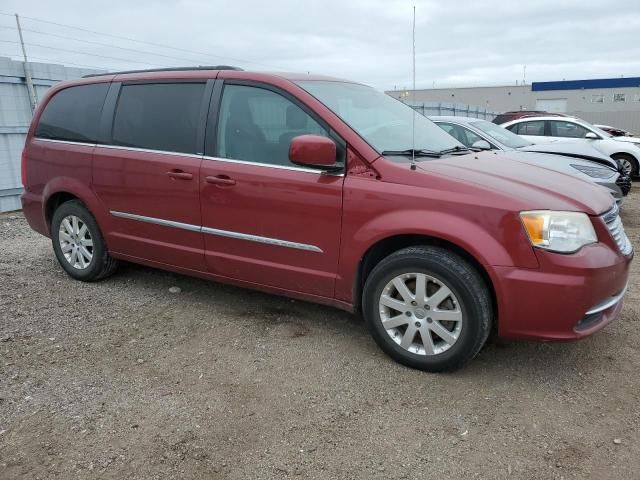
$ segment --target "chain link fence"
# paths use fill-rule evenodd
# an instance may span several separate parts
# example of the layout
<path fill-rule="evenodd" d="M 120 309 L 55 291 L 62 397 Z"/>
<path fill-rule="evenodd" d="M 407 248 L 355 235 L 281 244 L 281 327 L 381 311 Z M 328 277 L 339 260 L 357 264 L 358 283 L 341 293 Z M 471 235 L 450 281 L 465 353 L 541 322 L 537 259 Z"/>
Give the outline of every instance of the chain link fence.
<path fill-rule="evenodd" d="M 478 118 L 490 121 L 498 115 L 498 113 L 475 106 L 462 104 L 437 102 L 425 102 L 420 104 L 408 105 L 418 112 L 425 116 L 460 116 Z"/>

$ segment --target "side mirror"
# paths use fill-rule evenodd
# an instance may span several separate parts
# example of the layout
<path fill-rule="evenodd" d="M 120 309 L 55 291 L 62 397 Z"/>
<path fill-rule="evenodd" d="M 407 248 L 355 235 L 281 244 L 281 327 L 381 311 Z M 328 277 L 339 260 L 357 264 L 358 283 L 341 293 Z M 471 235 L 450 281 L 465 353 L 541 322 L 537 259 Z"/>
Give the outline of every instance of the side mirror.
<path fill-rule="evenodd" d="M 335 142 L 329 138 L 317 135 L 300 135 L 291 140 L 289 148 L 289 158 L 291 162 L 300 165 L 314 167 L 333 167 L 336 162 L 337 150 Z"/>
<path fill-rule="evenodd" d="M 596 133 L 592 132 L 587 132 L 589 133 L 586 133 L 584 138 L 592 140 L 596 140 L 600 138 Z"/>
<path fill-rule="evenodd" d="M 492 148 L 490 144 L 485 140 L 479 140 L 475 142 L 474 142 L 471 147 L 472 149 L 481 150 L 491 150 Z"/>

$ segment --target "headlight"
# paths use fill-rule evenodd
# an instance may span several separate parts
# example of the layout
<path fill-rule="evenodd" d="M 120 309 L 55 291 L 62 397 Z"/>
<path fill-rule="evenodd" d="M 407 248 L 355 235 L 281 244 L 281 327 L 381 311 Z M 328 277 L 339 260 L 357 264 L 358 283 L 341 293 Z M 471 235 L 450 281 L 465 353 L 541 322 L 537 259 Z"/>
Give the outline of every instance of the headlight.
<path fill-rule="evenodd" d="M 599 167 L 595 167 L 579 165 L 571 164 L 573 168 L 593 178 L 603 178 L 601 179 L 609 178 L 615 175 L 616 173 L 614 170 L 606 168 Z"/>
<path fill-rule="evenodd" d="M 588 244 L 597 242 L 597 237 L 590 218 L 584 213 L 578 212 L 546 211 L 528 211 L 520 213 L 521 220 L 531 242 L 534 247 L 562 253 L 573 253 Z"/>

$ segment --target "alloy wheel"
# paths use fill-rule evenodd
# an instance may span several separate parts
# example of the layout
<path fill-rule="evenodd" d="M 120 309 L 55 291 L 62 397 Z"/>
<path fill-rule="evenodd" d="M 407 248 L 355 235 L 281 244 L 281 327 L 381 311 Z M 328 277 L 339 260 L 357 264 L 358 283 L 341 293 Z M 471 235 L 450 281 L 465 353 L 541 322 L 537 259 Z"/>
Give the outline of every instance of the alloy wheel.
<path fill-rule="evenodd" d="M 460 303 L 451 289 L 442 281 L 430 275 L 422 273 L 407 273 L 397 276 L 389 281 L 382 291 L 379 301 L 379 312 L 383 327 L 394 342 L 408 352 L 420 355 L 438 355 L 452 347 L 458 341 L 463 325 L 463 315 Z"/>
<path fill-rule="evenodd" d="M 625 175 L 629 176 L 631 175 L 633 170 L 633 166 L 630 160 L 626 158 L 620 158 L 618 161 L 622 170 Z"/>
<path fill-rule="evenodd" d="M 69 215 L 64 218 L 60 224 L 59 233 L 59 242 L 62 253 L 69 264 L 75 268 L 80 270 L 84 270 L 90 265 L 93 258 L 93 242 L 90 231 L 85 223 L 78 217 L 74 215 Z"/>

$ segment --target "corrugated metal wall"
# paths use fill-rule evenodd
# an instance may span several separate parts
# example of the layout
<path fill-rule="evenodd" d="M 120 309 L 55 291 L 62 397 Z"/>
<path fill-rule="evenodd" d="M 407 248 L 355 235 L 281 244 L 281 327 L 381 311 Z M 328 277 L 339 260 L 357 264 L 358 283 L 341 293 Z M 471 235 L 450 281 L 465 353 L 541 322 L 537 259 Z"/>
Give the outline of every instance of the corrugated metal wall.
<path fill-rule="evenodd" d="M 20 165 L 20 159 L 25 137 L 31 118 L 31 110 L 25 78 L 23 62 L 15 61 L 5 57 L 0 57 L 0 212 L 15 210 L 21 208 L 19 197 L 23 190 L 21 182 Z M 66 67 L 62 65 L 37 63 L 30 63 L 32 77 L 38 98 L 42 98 L 47 89 L 59 81 L 77 78 L 97 71 L 85 69 Z"/>

